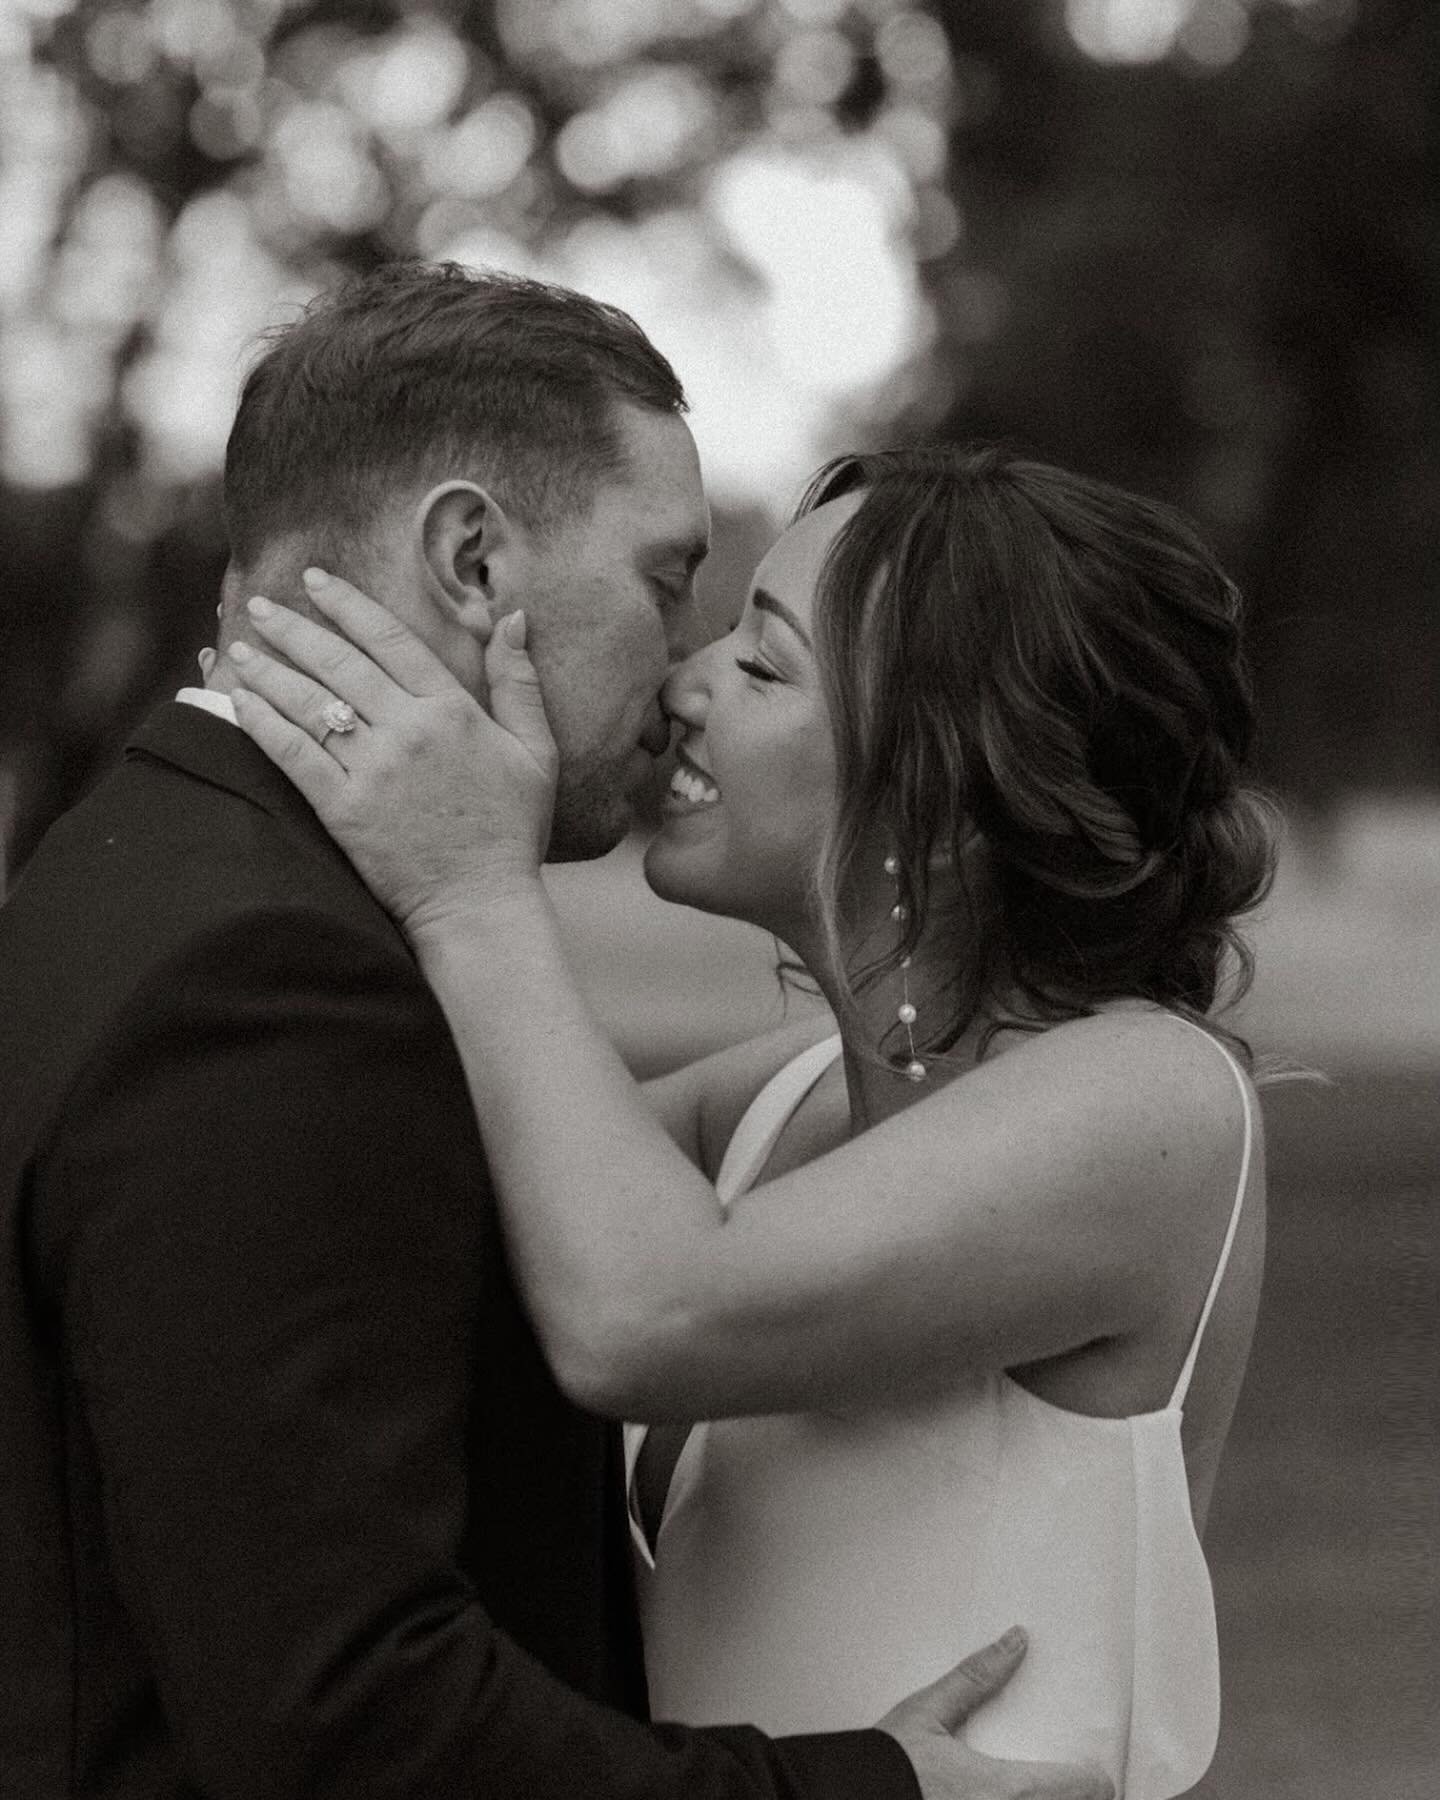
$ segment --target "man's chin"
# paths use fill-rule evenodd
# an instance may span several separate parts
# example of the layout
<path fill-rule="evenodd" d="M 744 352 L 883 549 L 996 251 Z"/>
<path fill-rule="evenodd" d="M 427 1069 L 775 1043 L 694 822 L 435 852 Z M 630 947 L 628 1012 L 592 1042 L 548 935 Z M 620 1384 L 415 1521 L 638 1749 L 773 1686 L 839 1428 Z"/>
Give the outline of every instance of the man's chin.
<path fill-rule="evenodd" d="M 634 809 L 629 800 L 613 791 L 566 794 L 563 790 L 557 797 L 546 858 L 552 864 L 592 860 L 605 856 L 623 842 L 634 822 Z"/>

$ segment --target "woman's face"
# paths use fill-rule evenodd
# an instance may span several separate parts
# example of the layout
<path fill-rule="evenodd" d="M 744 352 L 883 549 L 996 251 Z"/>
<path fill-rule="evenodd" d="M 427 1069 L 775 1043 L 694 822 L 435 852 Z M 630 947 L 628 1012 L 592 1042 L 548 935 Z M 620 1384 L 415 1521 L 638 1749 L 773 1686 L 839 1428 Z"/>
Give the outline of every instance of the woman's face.
<path fill-rule="evenodd" d="M 836 534 L 862 503 L 858 492 L 821 505 L 786 531 L 759 564 L 742 617 L 731 631 L 674 669 L 662 693 L 663 704 L 682 724 L 677 770 L 664 803 L 662 828 L 647 852 L 645 867 L 650 886 L 665 899 L 752 921 L 793 943 L 807 916 L 810 884 L 835 801 L 835 748 L 813 648 L 815 592 L 823 561 Z"/>

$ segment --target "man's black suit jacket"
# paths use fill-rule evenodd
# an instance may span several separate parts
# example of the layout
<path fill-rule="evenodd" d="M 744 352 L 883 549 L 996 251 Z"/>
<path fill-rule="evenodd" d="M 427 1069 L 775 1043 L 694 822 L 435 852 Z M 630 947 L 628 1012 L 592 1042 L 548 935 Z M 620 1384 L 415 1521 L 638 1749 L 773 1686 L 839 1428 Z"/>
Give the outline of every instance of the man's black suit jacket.
<path fill-rule="evenodd" d="M 647 1727 L 613 1428 L 576 1411 L 554 1388 L 505 1272 L 481 1145 L 451 1037 L 404 944 L 295 791 L 233 725 L 178 704 L 156 714 L 109 778 L 50 832 L 0 916 L 0 1787 L 6 1800 L 102 1795 L 112 1800 L 521 1797 L 525 1800 L 803 1795 L 909 1799 L 917 1785 L 900 1748 L 878 1732 L 772 1741 L 751 1730 Z"/>

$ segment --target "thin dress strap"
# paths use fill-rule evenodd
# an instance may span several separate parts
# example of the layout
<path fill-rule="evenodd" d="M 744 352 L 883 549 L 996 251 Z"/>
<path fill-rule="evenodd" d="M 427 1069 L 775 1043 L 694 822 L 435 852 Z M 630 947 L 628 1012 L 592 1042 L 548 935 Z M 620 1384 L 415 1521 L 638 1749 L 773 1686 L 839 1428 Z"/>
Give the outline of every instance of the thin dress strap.
<path fill-rule="evenodd" d="M 727 1206 L 751 1186 L 769 1157 L 782 1130 L 797 1107 L 840 1053 L 841 1040 L 838 1034 L 820 1041 L 783 1066 L 764 1086 L 750 1104 L 727 1144 L 715 1185 L 721 1204 Z"/>
<path fill-rule="evenodd" d="M 715 1183 L 718 1198 L 725 1209 L 753 1184 L 769 1157 L 787 1121 L 841 1052 L 842 1040 L 837 1033 L 812 1046 L 778 1070 L 751 1101 L 728 1142 Z M 632 1540 L 647 1568 L 654 1569 L 654 1553 L 641 1512 L 640 1497 L 642 1456 L 652 1472 L 646 1478 L 663 1488 L 656 1534 L 663 1523 L 678 1462 L 692 1436 L 705 1426 L 674 1425 L 624 1425 L 626 1490 Z"/>
<path fill-rule="evenodd" d="M 1169 1404 L 1171 1410 L 1183 1407 L 1198 1358 L 1201 1342 L 1222 1284 L 1237 1231 L 1251 1166 L 1254 1133 L 1252 1103 L 1248 1084 L 1234 1056 L 1204 1028 L 1179 1014 L 1167 1014 L 1171 1018 L 1195 1031 L 1216 1049 L 1226 1062 L 1235 1080 L 1241 1096 L 1244 1122 L 1242 1155 L 1238 1183 L 1227 1229 L 1213 1276 L 1191 1344 Z"/>

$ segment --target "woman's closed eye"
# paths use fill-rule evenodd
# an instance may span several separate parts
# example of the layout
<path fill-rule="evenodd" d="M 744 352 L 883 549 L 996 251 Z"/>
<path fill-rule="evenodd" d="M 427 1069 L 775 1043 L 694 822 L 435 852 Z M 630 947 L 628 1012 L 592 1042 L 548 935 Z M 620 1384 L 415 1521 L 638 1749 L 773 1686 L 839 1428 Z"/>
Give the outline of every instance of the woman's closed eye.
<path fill-rule="evenodd" d="M 782 673 L 756 656 L 735 656 L 735 666 L 752 679 L 764 683 L 784 682 L 785 678 Z M 733 639 L 739 634 L 746 623 L 746 616 L 742 615 L 730 624 L 727 635 Z"/>

